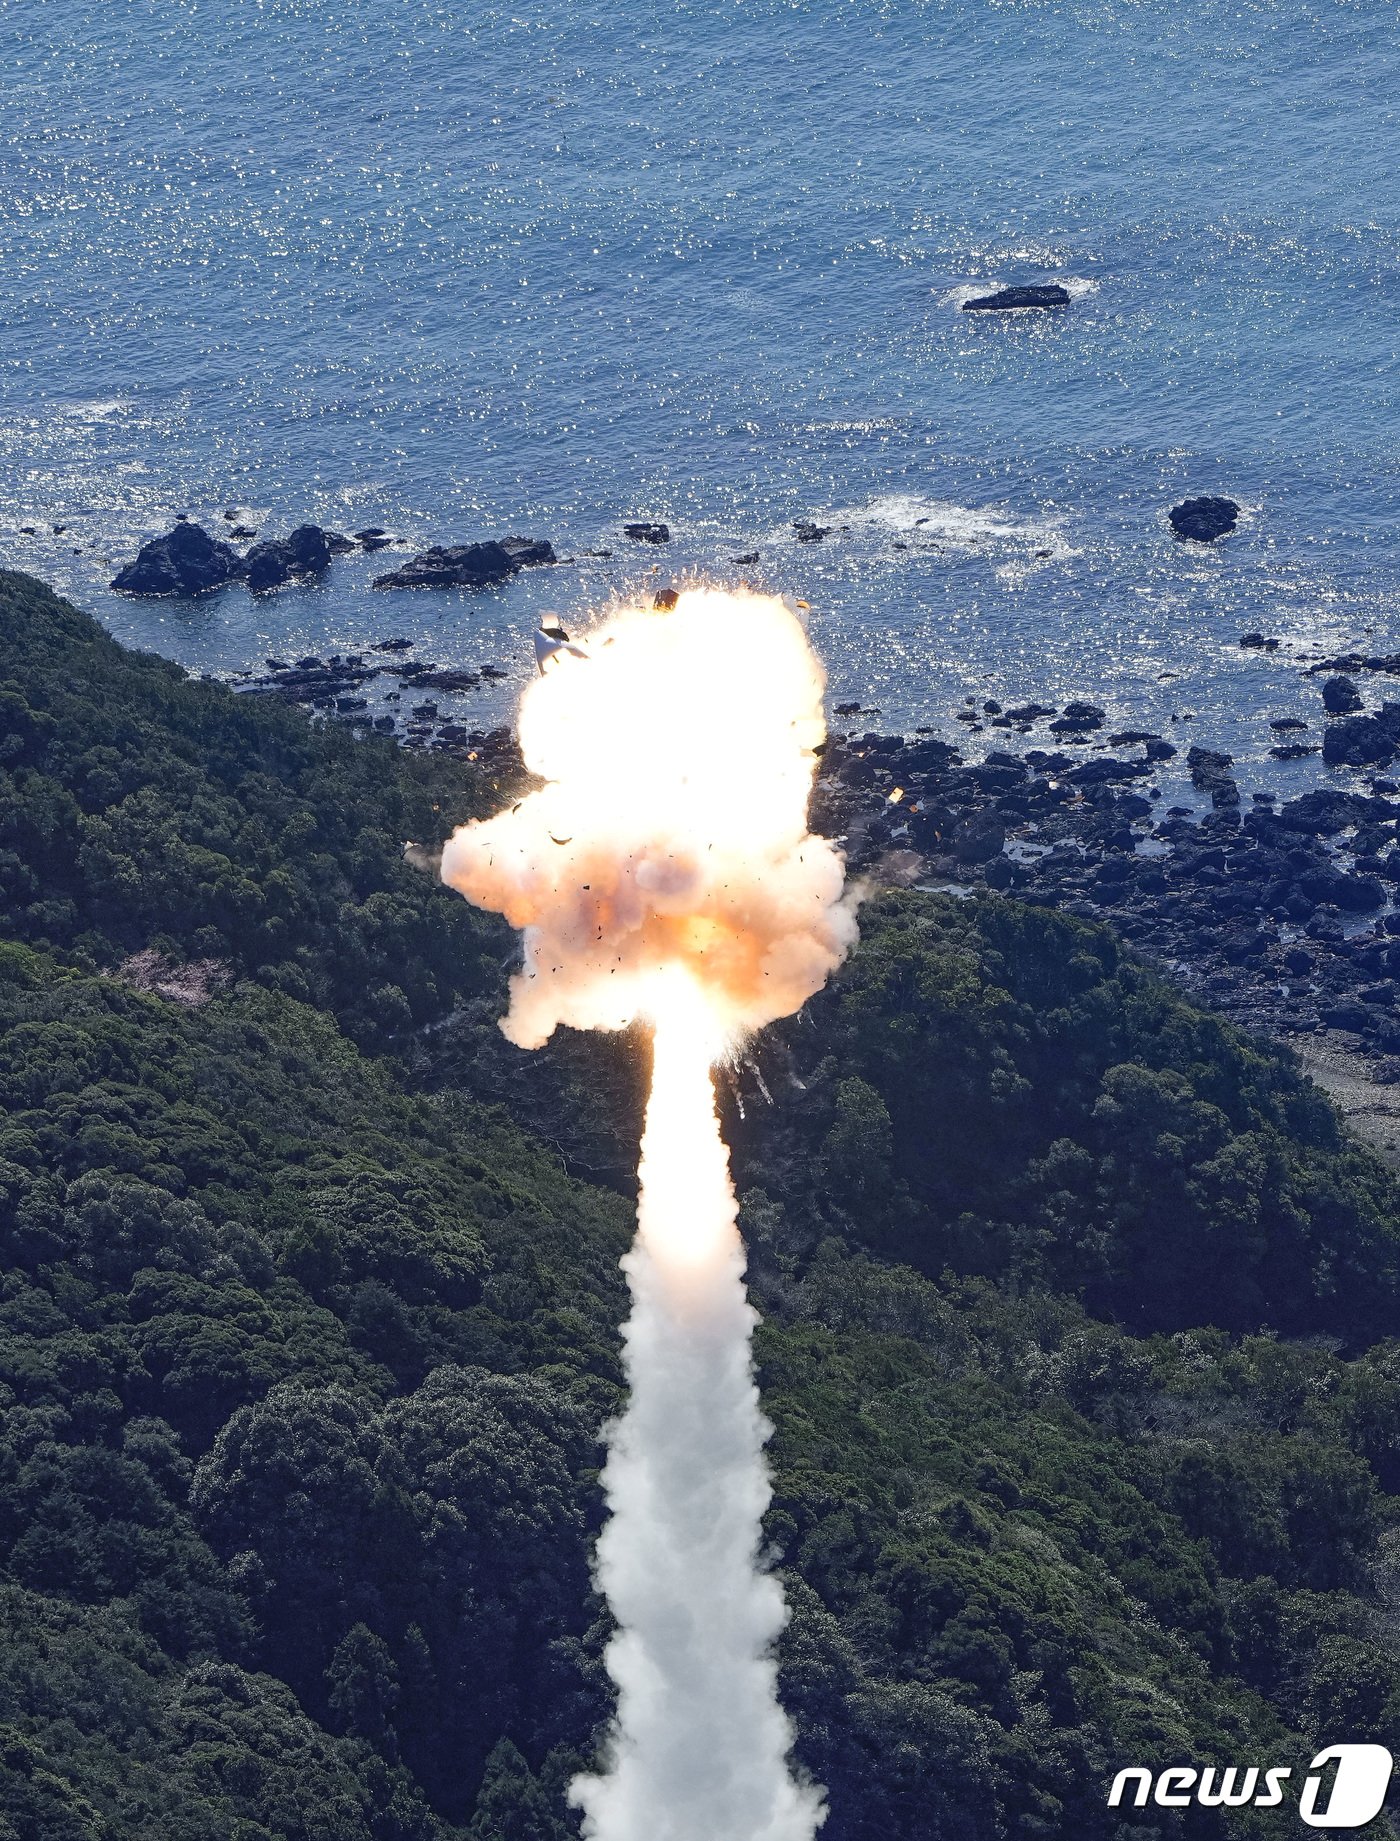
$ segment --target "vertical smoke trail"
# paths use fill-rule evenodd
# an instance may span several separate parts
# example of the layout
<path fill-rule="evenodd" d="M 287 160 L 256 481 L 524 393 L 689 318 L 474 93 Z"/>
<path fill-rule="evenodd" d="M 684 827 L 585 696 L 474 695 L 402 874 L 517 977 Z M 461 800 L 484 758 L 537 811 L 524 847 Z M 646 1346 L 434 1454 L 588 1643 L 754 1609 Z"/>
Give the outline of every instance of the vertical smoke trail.
<path fill-rule="evenodd" d="M 665 614 L 625 607 L 532 685 L 521 706 L 521 750 L 544 784 L 504 814 L 458 830 L 443 853 L 443 879 L 524 930 L 524 960 L 502 1028 L 521 1047 L 539 1046 L 559 1023 L 614 1030 L 641 1016 L 653 1024 L 653 1074 L 643 1142 L 638 1240 L 624 1261 L 635 1306 L 624 1334 L 630 1405 L 612 1432 L 604 1481 L 612 1516 L 599 1542 L 598 1579 L 620 1626 L 607 1655 L 619 1702 L 604 1769 L 571 1786 L 590 1841 L 809 1841 L 824 1818 L 821 1791 L 796 1781 L 787 1762 L 793 1734 L 778 1702 L 773 1646 L 786 1617 L 780 1587 L 760 1563 L 761 1518 L 770 1494 L 750 1344 L 755 1315 L 746 1299 L 735 1206 L 710 1070 L 745 1034 L 795 1010 L 823 984 L 856 935 L 839 852 L 805 828 L 825 680 L 792 608 L 772 596 L 693 589 Z"/>
<path fill-rule="evenodd" d="M 795 1783 L 785 1763 L 793 1735 L 778 1702 L 772 1647 L 786 1618 L 779 1585 L 759 1565 L 760 1519 L 771 1495 L 762 1449 L 768 1434 L 752 1372 L 750 1339 L 756 1316 L 746 1298 L 736 1209 L 703 1040 L 684 1021 L 663 1014 L 656 1020 L 652 1085 L 642 1150 L 638 1241 L 624 1261 L 635 1306 L 624 1336 L 631 1403 L 612 1433 L 604 1483 L 613 1517 L 600 1539 L 596 1573 L 620 1627 L 606 1658 L 620 1697 L 608 1773 L 576 1780 L 570 1796 L 585 1809 L 585 1834 L 607 1841 L 808 1841 L 824 1817 L 819 1790 Z"/>

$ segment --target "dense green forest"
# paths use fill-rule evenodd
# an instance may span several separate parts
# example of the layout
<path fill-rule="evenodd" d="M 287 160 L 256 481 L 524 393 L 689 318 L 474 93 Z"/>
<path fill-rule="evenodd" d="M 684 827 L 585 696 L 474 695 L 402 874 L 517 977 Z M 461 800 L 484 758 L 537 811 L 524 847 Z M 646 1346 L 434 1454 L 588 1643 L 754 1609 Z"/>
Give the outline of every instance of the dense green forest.
<path fill-rule="evenodd" d="M 405 837 L 429 843 L 503 794 L 474 770 L 205 683 L 115 645 L 85 616 L 24 577 L 0 574 L 0 1603 L 0 1841 L 559 1841 L 578 1832 L 561 1794 L 608 1715 L 604 1610 L 589 1588 L 601 1426 L 620 1404 L 617 1345 L 642 1055 L 636 1042 L 572 1038 L 526 1058 L 495 1032 L 511 938 L 402 860 Z M 1251 1810 L 1107 1810 L 1106 1785 L 1123 1763 L 1289 1763 L 1339 1739 L 1400 1741 L 1400 1342 L 1400 1195 L 1286 1058 L 1182 1003 L 1100 929 L 1004 901 L 887 894 L 866 908 L 862 947 L 828 993 L 761 1041 L 725 1085 L 749 1242 L 776 1490 L 768 1528 L 792 1608 L 781 1664 L 803 1763 L 831 1792 L 825 1841 L 1269 1835 L 1292 1821 Z"/>

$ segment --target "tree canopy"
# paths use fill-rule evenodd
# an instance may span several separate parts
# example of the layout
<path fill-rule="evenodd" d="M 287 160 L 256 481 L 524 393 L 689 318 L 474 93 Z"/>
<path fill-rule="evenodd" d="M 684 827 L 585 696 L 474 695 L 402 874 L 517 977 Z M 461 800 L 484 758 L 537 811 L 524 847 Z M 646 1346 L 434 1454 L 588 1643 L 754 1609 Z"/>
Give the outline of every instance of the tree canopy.
<path fill-rule="evenodd" d="M 84 616 L 23 577 L 0 576 L 0 875 L 0 1838 L 26 1841 L 562 1841 L 578 1831 L 562 1792 L 607 1722 L 606 1617 L 588 1582 L 602 1426 L 621 1404 L 617 1342 L 639 1080 L 636 1044 L 567 1038 L 535 1058 L 508 1049 L 493 1027 L 509 939 L 403 863 L 400 849 L 500 796 L 467 765 L 421 759 L 121 650 Z M 1400 1695 L 1395 1616 L 1400 1437 L 1396 1187 L 1287 1059 L 1180 1001 L 1102 930 L 1006 902 L 889 894 L 867 906 L 862 946 L 826 995 L 760 1043 L 726 1104 L 749 1242 L 776 1493 L 766 1529 L 793 1609 L 779 1659 L 802 1762 L 830 1791 L 825 1841 L 966 1841 L 1127 1833 L 1105 1790 L 1124 1762 L 1299 1761 L 1341 1736 L 1396 1744 Z M 1267 1811 L 1152 1811 L 1153 1833 L 1262 1835 Z M 131 962 L 220 968 L 163 994 Z"/>

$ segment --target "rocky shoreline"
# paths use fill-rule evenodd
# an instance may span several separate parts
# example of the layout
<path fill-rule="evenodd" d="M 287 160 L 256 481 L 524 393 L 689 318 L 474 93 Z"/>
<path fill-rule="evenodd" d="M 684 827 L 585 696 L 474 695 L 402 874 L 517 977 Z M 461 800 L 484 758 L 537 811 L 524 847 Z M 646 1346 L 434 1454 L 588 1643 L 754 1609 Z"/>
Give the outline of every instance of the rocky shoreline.
<path fill-rule="evenodd" d="M 1134 729 L 1108 733 L 1106 711 L 1086 700 L 1005 708 L 992 699 L 953 712 L 968 731 L 1006 742 L 977 761 L 927 731 L 908 736 L 834 729 L 822 759 L 813 801 L 813 824 L 843 842 L 853 872 L 963 891 L 985 886 L 1106 922 L 1197 998 L 1253 1029 L 1278 1037 L 1325 1037 L 1368 1056 L 1370 1081 L 1400 1082 L 1398 785 L 1380 773 L 1400 754 L 1400 703 L 1367 710 L 1354 674 L 1400 675 L 1400 655 L 1349 654 L 1313 663 L 1311 673 L 1326 673 L 1319 726 L 1281 716 L 1271 754 L 1284 762 L 1319 753 L 1336 784 L 1285 801 L 1260 792 L 1243 802 L 1230 755 L 1195 745 L 1184 754 L 1161 734 Z M 284 697 L 323 717 L 373 729 L 412 749 L 430 749 L 479 763 L 504 781 L 521 770 L 511 729 L 473 727 L 459 709 L 441 704 L 509 674 L 497 663 L 445 666 L 416 656 L 412 640 L 388 636 L 356 654 L 267 659 L 265 674 L 243 673 L 234 681 L 244 694 Z M 119 574 L 113 586 L 133 594 L 205 592 L 239 579 L 259 591 L 322 575 L 337 554 L 386 548 L 397 540 L 377 526 L 347 537 L 309 525 L 242 551 L 183 520 Z M 560 561 L 547 539 L 509 537 L 425 550 L 374 581 L 377 588 L 487 587 L 522 570 Z M 1208 542 L 1232 528 L 1239 508 L 1227 500 L 1193 499 L 1171 513 L 1176 534 Z M 1190 771 L 1193 805 L 1169 804 L 1160 771 L 1173 760 Z M 624 525 L 624 537 L 642 546 L 666 543 L 666 525 L 639 521 Z M 797 521 L 798 540 L 819 541 L 827 527 Z M 1278 642 L 1250 632 L 1240 646 L 1272 651 Z M 858 704 L 837 704 L 837 721 L 861 715 Z M 246 540 L 257 533 L 235 523 L 229 535 Z"/>
<path fill-rule="evenodd" d="M 955 891 L 989 887 L 1107 924 L 1199 1000 L 1253 1030 L 1277 1037 L 1328 1036 L 1370 1057 L 1369 1079 L 1400 1082 L 1400 914 L 1394 907 L 1400 876 L 1396 783 L 1377 777 L 1363 791 L 1321 787 L 1285 802 L 1258 794 L 1243 812 L 1229 757 L 1196 747 L 1187 758 L 1203 809 L 1168 805 L 1154 778 L 1159 737 L 1118 735 L 1116 752 L 1071 754 L 1063 748 L 997 752 L 969 764 L 947 743 L 866 733 L 832 737 L 824 754 L 813 805 L 817 827 L 844 840 L 851 869 Z"/>
<path fill-rule="evenodd" d="M 1285 801 L 1261 792 L 1243 800 L 1230 755 L 1197 745 L 1185 751 L 1153 731 L 1105 731 L 1105 711 L 1086 701 L 1003 709 L 992 700 L 955 714 L 975 734 L 995 726 L 1008 745 L 974 760 L 931 732 L 906 736 L 834 728 L 822 756 L 812 804 L 814 826 L 842 841 L 853 873 L 960 891 L 986 887 L 1107 923 L 1194 997 L 1254 1030 L 1277 1037 L 1326 1036 L 1369 1057 L 1369 1079 L 1400 1082 L 1400 844 L 1400 786 L 1374 769 L 1396 752 L 1372 748 L 1372 771 L 1337 765 L 1331 739 L 1352 724 L 1389 721 L 1353 713 L 1361 700 L 1351 681 L 1330 678 L 1324 687 L 1323 742 L 1286 740 L 1272 751 L 1282 759 L 1319 751 L 1351 785 L 1325 785 Z M 243 694 L 280 695 L 328 718 L 394 735 L 401 745 L 471 760 L 506 781 L 523 771 L 511 728 L 476 728 L 438 702 L 507 675 L 498 665 L 450 669 L 413 657 L 409 640 L 386 637 L 364 653 L 269 660 L 267 674 L 244 679 Z M 1172 804 L 1160 779 L 1169 762 L 1190 772 L 1193 805 Z M 1349 657 L 1316 668 L 1390 671 L 1400 660 Z M 1273 725 L 1282 734 L 1317 731 L 1290 717 Z M 857 712 L 839 704 L 836 720 Z"/>

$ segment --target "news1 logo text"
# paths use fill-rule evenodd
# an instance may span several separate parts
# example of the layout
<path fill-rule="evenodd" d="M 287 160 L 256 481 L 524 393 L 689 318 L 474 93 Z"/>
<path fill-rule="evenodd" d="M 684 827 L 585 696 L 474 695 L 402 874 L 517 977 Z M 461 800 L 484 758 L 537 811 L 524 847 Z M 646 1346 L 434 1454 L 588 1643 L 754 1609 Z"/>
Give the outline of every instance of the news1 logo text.
<path fill-rule="evenodd" d="M 1375 1743 L 1345 1743 L 1329 1746 L 1313 1756 L 1294 1805 L 1294 1769 L 1286 1766 L 1172 1766 L 1156 1771 L 1143 1766 L 1130 1766 L 1118 1771 L 1108 1795 L 1109 1807 L 1186 1808 L 1190 1806 L 1269 1809 L 1293 1807 L 1304 1824 L 1313 1828 L 1356 1829 L 1375 1819 L 1383 1807 L 1393 1770 L 1392 1753 Z"/>

